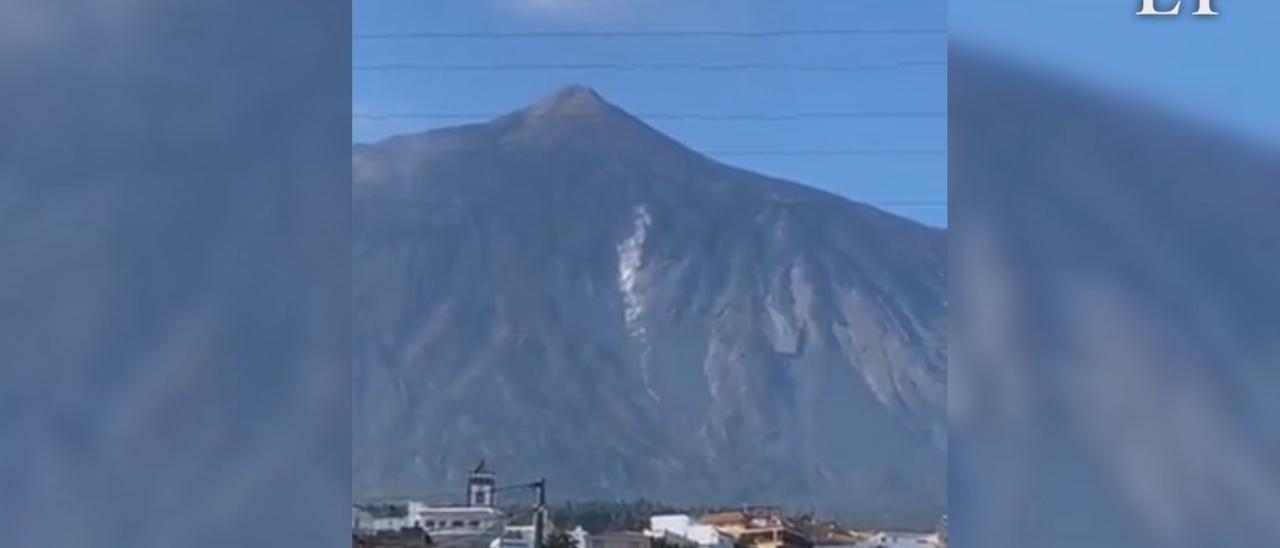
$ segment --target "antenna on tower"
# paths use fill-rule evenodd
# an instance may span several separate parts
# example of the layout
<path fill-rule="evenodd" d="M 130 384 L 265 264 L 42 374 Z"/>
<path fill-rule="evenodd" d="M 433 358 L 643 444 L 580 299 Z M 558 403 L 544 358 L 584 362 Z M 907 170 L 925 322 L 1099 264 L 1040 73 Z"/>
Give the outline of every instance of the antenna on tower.
<path fill-rule="evenodd" d="M 474 507 L 492 507 L 496 506 L 495 494 L 497 479 L 496 474 L 486 469 L 486 459 L 481 459 L 478 464 L 468 475 L 467 484 L 466 505 Z"/>

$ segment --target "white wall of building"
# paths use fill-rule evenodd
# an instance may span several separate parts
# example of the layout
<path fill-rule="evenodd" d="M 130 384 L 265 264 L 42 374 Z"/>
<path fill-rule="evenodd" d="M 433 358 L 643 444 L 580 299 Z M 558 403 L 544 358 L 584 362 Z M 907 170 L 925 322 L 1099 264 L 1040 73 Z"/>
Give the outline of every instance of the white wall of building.
<path fill-rule="evenodd" d="M 711 526 L 699 523 L 690 516 L 682 514 L 671 514 L 667 515 L 655 515 L 650 518 L 650 531 L 654 533 L 672 535 L 686 539 L 697 545 L 708 548 L 732 548 L 733 544 L 731 540 Z"/>
<path fill-rule="evenodd" d="M 407 509 L 405 517 L 374 517 L 364 512 L 353 510 L 353 529 L 360 531 L 398 531 L 405 528 L 421 527 L 434 537 L 473 536 L 495 533 L 501 526 L 505 517 L 499 510 L 486 507 L 433 507 L 417 501 L 408 501 L 402 504 Z"/>

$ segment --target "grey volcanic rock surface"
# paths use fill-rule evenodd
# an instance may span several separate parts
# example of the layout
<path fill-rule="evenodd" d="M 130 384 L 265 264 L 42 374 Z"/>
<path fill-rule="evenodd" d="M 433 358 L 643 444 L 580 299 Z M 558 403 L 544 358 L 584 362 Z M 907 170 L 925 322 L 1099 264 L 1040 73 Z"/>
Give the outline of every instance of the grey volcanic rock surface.
<path fill-rule="evenodd" d="M 465 468 L 484 456 L 509 482 L 546 475 L 554 498 L 649 498 L 696 503 L 778 502 L 866 515 L 889 513 L 927 518 L 945 509 L 945 437 L 947 329 L 946 233 L 812 188 L 719 164 L 659 133 L 585 88 L 570 86 L 525 109 L 486 123 L 392 138 L 353 150 L 353 487 L 356 495 L 457 492 Z"/>

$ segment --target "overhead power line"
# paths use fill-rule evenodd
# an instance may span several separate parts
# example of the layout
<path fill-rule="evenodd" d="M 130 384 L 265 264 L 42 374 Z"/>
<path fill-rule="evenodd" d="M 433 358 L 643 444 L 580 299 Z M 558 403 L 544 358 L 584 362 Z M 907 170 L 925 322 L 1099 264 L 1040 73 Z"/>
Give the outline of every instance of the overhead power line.
<path fill-rule="evenodd" d="M 587 38 L 591 39 L 608 38 L 698 38 L 705 37 L 758 39 L 763 38 L 842 36 L 901 36 L 930 35 L 945 36 L 948 30 L 939 28 L 845 29 L 795 29 L 748 31 L 720 30 L 653 30 L 607 31 L 574 30 L 558 31 L 509 31 L 487 32 L 421 31 L 358 33 L 353 35 L 353 40 L 432 39 L 543 39 L 566 38 L 574 39 Z"/>
<path fill-rule="evenodd" d="M 944 207 L 948 205 L 947 200 L 901 200 L 897 201 L 887 201 L 861 202 L 865 204 L 881 207 Z"/>
<path fill-rule="evenodd" d="M 938 156 L 948 154 L 946 149 L 901 149 L 879 148 L 847 148 L 843 149 L 716 149 L 698 150 L 699 153 L 709 156 L 724 157 L 825 157 L 886 155 L 907 156 Z M 551 147 L 490 148 L 474 147 L 441 147 L 424 151 L 445 154 L 488 154 L 506 152 L 551 153 L 558 149 Z"/>
<path fill-rule="evenodd" d="M 809 157 L 842 156 L 889 155 L 923 156 L 936 155 L 944 155 L 948 152 L 943 149 L 826 149 L 804 150 L 713 150 L 704 151 L 704 154 L 716 156 L 757 157 Z"/>
<path fill-rule="evenodd" d="M 427 71 L 436 72 L 491 72 L 572 70 L 577 71 L 615 71 L 620 72 L 643 71 L 688 71 L 711 72 L 774 71 L 821 72 L 864 72 L 891 71 L 907 68 L 948 66 L 945 61 L 905 61 L 888 64 L 864 65 L 832 65 L 754 62 L 723 64 L 689 63 L 538 63 L 504 64 L 436 64 L 414 63 L 389 63 L 352 66 L 355 72 Z"/>
<path fill-rule="evenodd" d="M 658 121 L 740 122 L 784 122 L 821 119 L 894 119 L 917 118 L 944 118 L 948 115 L 944 112 L 809 112 L 770 114 L 756 113 L 729 113 L 723 114 L 691 113 L 636 113 L 632 115 L 640 119 Z M 402 113 L 352 113 L 352 119 L 377 121 L 407 119 L 432 120 L 487 120 L 501 117 L 512 113 L 457 113 L 435 112 L 404 112 Z M 563 113 L 545 114 L 527 113 L 523 116 L 535 118 L 561 118 L 572 119 L 601 117 L 601 114 L 583 114 Z"/>

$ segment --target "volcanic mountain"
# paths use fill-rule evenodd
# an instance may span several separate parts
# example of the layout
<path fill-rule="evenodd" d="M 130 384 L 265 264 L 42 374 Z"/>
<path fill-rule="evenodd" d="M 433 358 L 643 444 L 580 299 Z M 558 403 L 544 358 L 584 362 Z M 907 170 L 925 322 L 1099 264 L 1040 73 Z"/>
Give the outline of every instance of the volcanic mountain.
<path fill-rule="evenodd" d="M 945 509 L 947 273 L 945 232 L 816 189 L 723 165 L 674 141 L 583 87 L 567 87 L 524 109 L 485 123 L 395 137 L 353 149 L 353 488 L 357 496 L 458 491 L 465 468 L 484 457 L 508 482 L 546 476 L 553 498 L 648 498 L 683 504 L 779 503 L 867 516 L 892 516 L 929 523 Z"/>

